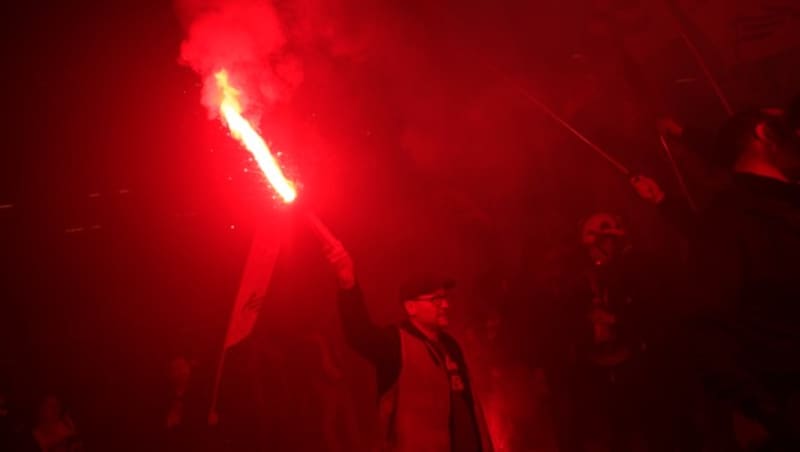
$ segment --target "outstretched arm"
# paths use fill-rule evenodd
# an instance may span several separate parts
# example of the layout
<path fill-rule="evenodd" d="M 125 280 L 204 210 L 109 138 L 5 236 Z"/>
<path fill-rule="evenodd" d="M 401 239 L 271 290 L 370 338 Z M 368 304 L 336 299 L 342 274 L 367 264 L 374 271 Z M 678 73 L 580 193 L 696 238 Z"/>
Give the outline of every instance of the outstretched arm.
<path fill-rule="evenodd" d="M 400 363 L 400 343 L 399 334 L 396 327 L 388 327 L 377 325 L 370 316 L 361 289 L 356 281 L 353 261 L 342 244 L 318 218 L 309 214 L 309 221 L 316 235 L 321 242 L 326 259 L 336 275 L 339 286 L 338 305 L 341 324 L 346 341 L 354 350 L 375 365 L 380 380 L 390 380 L 399 373 Z"/>
<path fill-rule="evenodd" d="M 638 175 L 631 178 L 631 184 L 638 195 L 643 200 L 656 206 L 664 219 L 674 228 L 683 235 L 688 238 L 694 233 L 697 225 L 696 216 L 688 202 L 682 198 L 673 198 L 667 197 L 656 181 L 644 175 Z"/>

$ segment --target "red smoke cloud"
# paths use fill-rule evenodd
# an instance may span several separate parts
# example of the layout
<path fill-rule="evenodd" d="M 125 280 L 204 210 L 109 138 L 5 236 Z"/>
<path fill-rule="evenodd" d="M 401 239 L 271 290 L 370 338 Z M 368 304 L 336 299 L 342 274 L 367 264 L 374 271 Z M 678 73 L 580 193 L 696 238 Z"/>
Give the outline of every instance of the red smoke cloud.
<path fill-rule="evenodd" d="M 498 48 L 477 26 L 490 21 L 477 10 L 463 16 L 465 20 L 443 20 L 454 16 L 450 9 L 415 1 L 412 6 L 371 0 L 175 0 L 187 36 L 181 47 L 181 62 L 194 69 L 205 82 L 220 68 L 227 68 L 233 84 L 249 96 L 243 99 L 244 115 L 256 124 L 268 118 L 270 138 L 289 149 L 325 152 L 318 146 L 287 139 L 288 134 L 307 136 L 309 131 L 299 132 L 311 114 L 321 113 L 316 126 L 342 131 L 349 118 L 359 118 L 359 108 L 377 111 L 390 110 L 392 137 L 386 136 L 391 152 L 404 153 L 404 161 L 421 174 L 439 180 L 464 179 L 465 172 L 483 174 L 491 162 L 493 173 L 509 175 L 523 169 L 522 165 L 503 166 L 508 159 L 487 159 L 486 150 L 501 147 L 505 153 L 531 153 L 500 142 L 513 134 L 508 96 L 497 89 L 496 82 L 481 62 Z M 204 102 L 215 115 L 218 104 L 214 83 L 206 83 Z M 507 194 L 520 188 L 510 183 L 523 178 L 506 177 L 490 186 Z M 364 129 L 384 126 L 362 118 Z M 349 135 L 361 134 L 363 130 L 347 130 Z M 329 132 L 325 141 L 335 146 Z M 514 155 L 516 162 L 524 158 Z"/>
<path fill-rule="evenodd" d="M 213 80 L 209 83 L 210 77 L 220 69 L 227 69 L 235 85 L 248 95 L 244 99 L 244 108 L 251 116 L 258 115 L 259 111 L 287 98 L 303 80 L 302 66 L 298 58 L 289 52 L 286 26 L 272 3 L 258 0 L 178 0 L 176 5 L 178 13 L 186 28 L 187 35 L 181 46 L 180 61 L 197 72 L 204 81 L 203 102 L 214 115 L 219 104 Z"/>

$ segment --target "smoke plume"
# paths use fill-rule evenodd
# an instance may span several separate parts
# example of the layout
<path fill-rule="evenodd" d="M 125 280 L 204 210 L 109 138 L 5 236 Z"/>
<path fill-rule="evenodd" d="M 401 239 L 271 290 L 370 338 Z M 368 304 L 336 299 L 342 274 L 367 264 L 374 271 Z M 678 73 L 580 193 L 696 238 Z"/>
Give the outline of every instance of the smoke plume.
<path fill-rule="evenodd" d="M 215 72 L 224 69 L 230 74 L 233 84 L 247 94 L 243 101 L 245 110 L 252 114 L 287 99 L 303 80 L 302 64 L 289 50 L 285 23 L 272 3 L 258 0 L 178 0 L 177 9 L 186 29 L 186 37 L 180 48 L 180 61 L 197 72 L 204 82 L 203 102 L 214 115 L 218 101 L 212 77 Z"/>

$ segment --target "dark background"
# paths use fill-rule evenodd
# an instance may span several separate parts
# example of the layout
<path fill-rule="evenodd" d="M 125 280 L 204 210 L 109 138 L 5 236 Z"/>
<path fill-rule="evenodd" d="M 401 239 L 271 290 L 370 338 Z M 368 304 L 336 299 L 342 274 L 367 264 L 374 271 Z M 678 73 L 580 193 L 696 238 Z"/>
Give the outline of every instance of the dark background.
<path fill-rule="evenodd" d="M 652 250 L 674 249 L 675 240 L 651 208 L 636 199 L 623 177 L 519 95 L 509 80 L 535 93 L 631 167 L 657 177 L 671 194 L 676 191 L 670 169 L 655 141 L 654 114 L 670 114 L 682 122 L 712 131 L 725 115 L 676 32 L 675 20 L 659 2 L 570 1 L 468 2 L 332 2 L 322 15 L 338 26 L 336 39 L 356 38 L 363 29 L 381 30 L 361 51 L 339 54 L 324 45 L 297 47 L 306 77 L 289 100 L 264 114 L 261 131 L 285 154 L 288 170 L 303 184 L 302 205 L 318 213 L 349 246 L 376 317 L 386 321 L 399 315 L 392 296 L 403 274 L 418 267 L 447 268 L 460 282 L 454 315 L 461 324 L 497 308 L 525 325 L 535 325 L 536 292 L 558 268 L 554 261 L 572 251 L 579 219 L 596 210 L 609 209 L 626 216 L 638 245 Z M 290 209 L 279 207 L 243 152 L 200 103 L 200 79 L 177 60 L 184 31 L 171 3 L 141 0 L 110 2 L 41 2 L 3 6 L 3 145 L 0 160 L 0 223 L 0 304 L 0 376 L 24 407 L 46 390 L 64 394 L 82 429 L 98 443 L 137 433 L 148 397 L 154 397 L 172 353 L 189 353 L 197 360 L 200 376 L 210 379 L 253 231 L 262 217 L 286 216 L 292 223 L 274 279 L 275 283 L 255 336 L 261 342 L 281 343 L 270 337 L 316 329 L 336 332 L 333 283 L 310 234 Z M 797 31 L 798 10 L 790 3 L 742 2 L 682 2 L 687 28 L 735 106 L 784 103 L 800 86 Z M 618 31 L 639 75 L 625 71 L 619 48 L 603 29 Z M 316 2 L 276 2 L 282 14 L 312 11 Z M 353 382 L 370 382 L 365 365 L 351 355 Z M 713 36 L 744 36 L 726 41 L 709 37 L 709 23 L 731 33 Z M 359 394 L 365 419 L 369 415 L 371 394 Z M 695 157 L 681 152 L 688 167 Z"/>

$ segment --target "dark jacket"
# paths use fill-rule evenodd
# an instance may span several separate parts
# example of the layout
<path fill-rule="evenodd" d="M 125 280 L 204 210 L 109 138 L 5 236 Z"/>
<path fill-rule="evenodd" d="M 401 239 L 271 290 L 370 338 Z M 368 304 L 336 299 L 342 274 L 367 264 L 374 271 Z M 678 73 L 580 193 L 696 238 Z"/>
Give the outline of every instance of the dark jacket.
<path fill-rule="evenodd" d="M 397 325 L 380 326 L 373 322 L 368 312 L 361 289 L 356 287 L 350 290 L 343 290 L 339 292 L 339 311 L 346 341 L 359 354 L 373 364 L 376 370 L 377 384 L 379 395 L 387 391 L 397 379 L 400 372 L 401 364 L 400 337 L 398 328 L 403 328 L 411 334 L 424 339 L 424 335 L 408 322 Z M 455 360 L 461 369 L 467 369 L 462 351 L 456 340 L 450 335 L 442 334 L 440 340 L 450 356 Z M 470 384 L 465 374 L 465 384 Z"/>
<path fill-rule="evenodd" d="M 619 257 L 605 268 L 596 271 L 596 287 L 607 295 L 607 304 L 601 308 L 614 316 L 616 320 L 612 328 L 615 338 L 608 346 L 627 347 L 635 354 L 663 343 L 672 317 L 672 306 L 675 302 L 675 293 L 678 288 L 674 269 L 664 260 L 655 259 L 649 254 L 630 252 Z M 558 292 L 552 302 L 552 311 L 547 317 L 547 337 L 541 344 L 549 350 L 543 355 L 548 355 L 549 366 L 570 365 L 576 362 L 588 362 L 593 354 L 600 352 L 595 343 L 590 315 L 595 294 L 591 282 L 592 264 L 586 259 L 581 259 L 565 270 Z"/>
<path fill-rule="evenodd" d="M 428 345 L 431 360 L 445 367 L 450 375 L 448 385 L 452 385 L 453 379 L 457 375 L 460 387 L 456 390 L 451 386 L 450 399 L 450 431 L 452 451 L 464 450 L 489 452 L 491 448 L 486 430 L 486 425 L 478 404 L 474 397 L 463 352 L 455 339 L 447 334 L 440 334 L 438 343 L 433 343 L 407 320 L 400 325 L 382 326 L 376 325 L 370 318 L 361 289 L 357 286 L 350 290 L 342 290 L 339 294 L 339 310 L 345 338 L 349 345 L 375 366 L 379 397 L 381 401 L 391 396 L 390 392 L 398 381 L 403 367 L 403 354 L 400 334 L 401 330 Z M 444 364 L 447 356 L 455 363 L 455 370 Z"/>
<path fill-rule="evenodd" d="M 800 188 L 796 185 L 751 175 L 736 175 L 730 186 L 703 215 L 690 245 L 690 261 L 692 302 L 687 325 L 692 333 L 688 347 L 697 351 L 697 365 L 708 388 L 739 406 L 759 405 L 763 408 L 771 404 L 770 400 L 786 381 L 797 380 L 785 377 L 800 375 L 800 318 L 800 205 Z"/>

